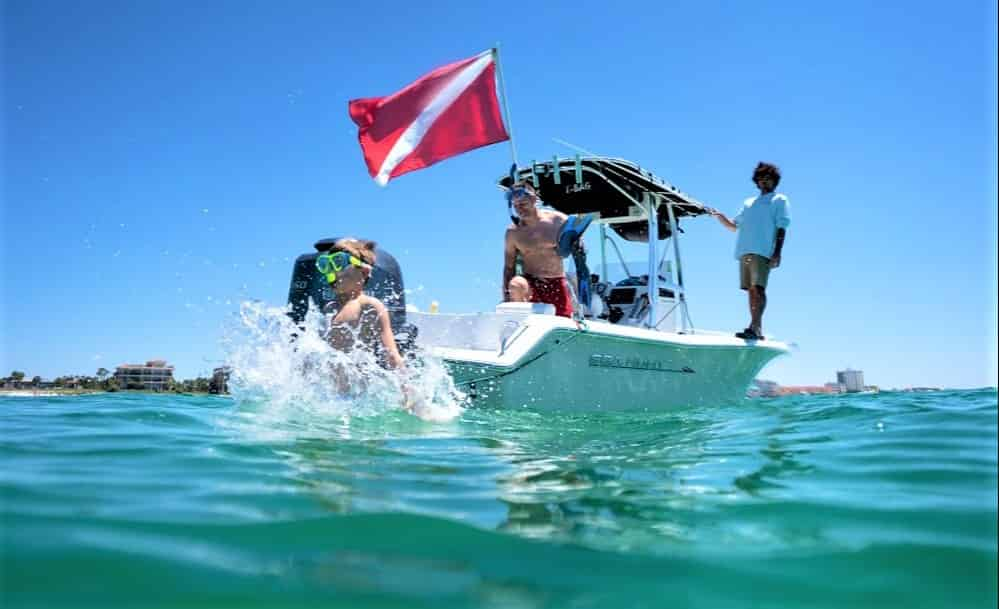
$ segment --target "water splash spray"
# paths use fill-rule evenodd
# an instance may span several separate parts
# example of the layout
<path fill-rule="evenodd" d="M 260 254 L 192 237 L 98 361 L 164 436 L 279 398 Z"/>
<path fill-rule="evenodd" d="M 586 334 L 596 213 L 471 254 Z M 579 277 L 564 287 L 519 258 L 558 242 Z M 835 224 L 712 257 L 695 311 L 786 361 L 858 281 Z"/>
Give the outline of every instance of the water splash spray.
<path fill-rule="evenodd" d="M 280 421 L 339 420 L 346 422 L 352 417 L 370 417 L 398 410 L 408 411 L 425 420 L 448 421 L 460 416 L 462 395 L 455 387 L 442 362 L 423 353 L 410 354 L 405 371 L 384 370 L 373 354 L 363 349 L 356 349 L 349 353 L 333 349 L 323 338 L 326 321 L 315 305 L 310 306 L 303 323 L 297 324 L 289 317 L 287 307 L 274 307 L 255 301 L 245 301 L 226 326 L 222 342 L 227 364 L 231 368 L 229 388 L 237 402 L 250 408 L 260 417 Z"/>

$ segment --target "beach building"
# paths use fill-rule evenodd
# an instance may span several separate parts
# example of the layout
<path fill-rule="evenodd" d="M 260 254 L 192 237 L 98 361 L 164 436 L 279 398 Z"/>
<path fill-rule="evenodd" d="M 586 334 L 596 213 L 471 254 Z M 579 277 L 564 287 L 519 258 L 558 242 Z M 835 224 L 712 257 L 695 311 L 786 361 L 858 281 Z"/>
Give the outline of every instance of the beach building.
<path fill-rule="evenodd" d="M 837 372 L 837 383 L 840 384 L 845 392 L 859 392 L 865 390 L 863 371 L 857 370 L 848 369 Z"/>
<path fill-rule="evenodd" d="M 54 382 L 50 380 L 46 380 L 39 377 L 16 379 L 18 378 L 8 378 L 0 379 L 0 388 L 17 390 L 24 389 L 31 389 L 50 388 L 54 386 Z"/>
<path fill-rule="evenodd" d="M 228 380 L 232 369 L 228 366 L 223 366 L 221 367 L 214 368 L 211 383 L 210 381 L 209 392 L 217 394 L 223 394 L 228 393 Z"/>
<path fill-rule="evenodd" d="M 835 394 L 840 393 L 838 385 L 828 383 L 824 385 L 781 386 L 778 391 L 778 395 L 812 395 Z"/>
<path fill-rule="evenodd" d="M 174 367 L 167 364 L 166 360 L 151 360 L 143 364 L 124 364 L 117 367 L 115 372 L 114 377 L 121 389 L 141 389 L 157 391 L 163 391 L 168 389 L 172 383 Z"/>

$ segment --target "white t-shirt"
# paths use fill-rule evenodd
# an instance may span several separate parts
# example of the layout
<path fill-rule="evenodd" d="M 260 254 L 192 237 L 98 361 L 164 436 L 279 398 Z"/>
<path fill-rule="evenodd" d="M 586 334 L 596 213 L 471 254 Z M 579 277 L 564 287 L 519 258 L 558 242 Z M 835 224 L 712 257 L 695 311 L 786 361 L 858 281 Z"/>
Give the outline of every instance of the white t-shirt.
<path fill-rule="evenodd" d="M 735 251 L 735 258 L 739 259 L 745 254 L 755 254 L 768 258 L 773 255 L 777 228 L 787 228 L 791 222 L 789 200 L 784 194 L 769 193 L 747 199 L 733 221 L 738 226 Z"/>

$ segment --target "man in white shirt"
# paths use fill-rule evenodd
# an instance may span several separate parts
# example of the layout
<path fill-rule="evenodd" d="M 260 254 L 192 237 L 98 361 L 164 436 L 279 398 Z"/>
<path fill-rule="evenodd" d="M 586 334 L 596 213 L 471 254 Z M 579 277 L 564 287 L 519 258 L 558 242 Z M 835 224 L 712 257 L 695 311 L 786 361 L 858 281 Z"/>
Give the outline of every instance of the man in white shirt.
<path fill-rule="evenodd" d="M 790 203 L 786 196 L 775 192 L 781 177 L 779 167 L 761 161 L 754 171 L 752 180 L 760 190 L 760 195 L 746 200 L 737 215 L 732 220 L 714 208 L 707 210 L 724 226 L 737 233 L 735 256 L 739 261 L 740 275 L 740 287 L 748 292 L 751 323 L 744 331 L 736 333 L 737 337 L 752 340 L 763 340 L 762 329 L 762 318 L 766 305 L 766 288 L 770 269 L 777 268 L 781 261 L 781 253 L 790 219 Z"/>

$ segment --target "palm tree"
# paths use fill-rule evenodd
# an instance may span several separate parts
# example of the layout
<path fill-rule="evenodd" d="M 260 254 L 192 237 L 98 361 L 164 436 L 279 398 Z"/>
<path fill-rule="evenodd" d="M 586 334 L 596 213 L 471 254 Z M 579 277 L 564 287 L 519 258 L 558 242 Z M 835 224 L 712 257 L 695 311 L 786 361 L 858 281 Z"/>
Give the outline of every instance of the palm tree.
<path fill-rule="evenodd" d="M 110 384 L 108 380 L 109 375 L 111 374 L 109 370 L 101 366 L 96 373 L 100 383 L 104 388 L 110 390 Z"/>

